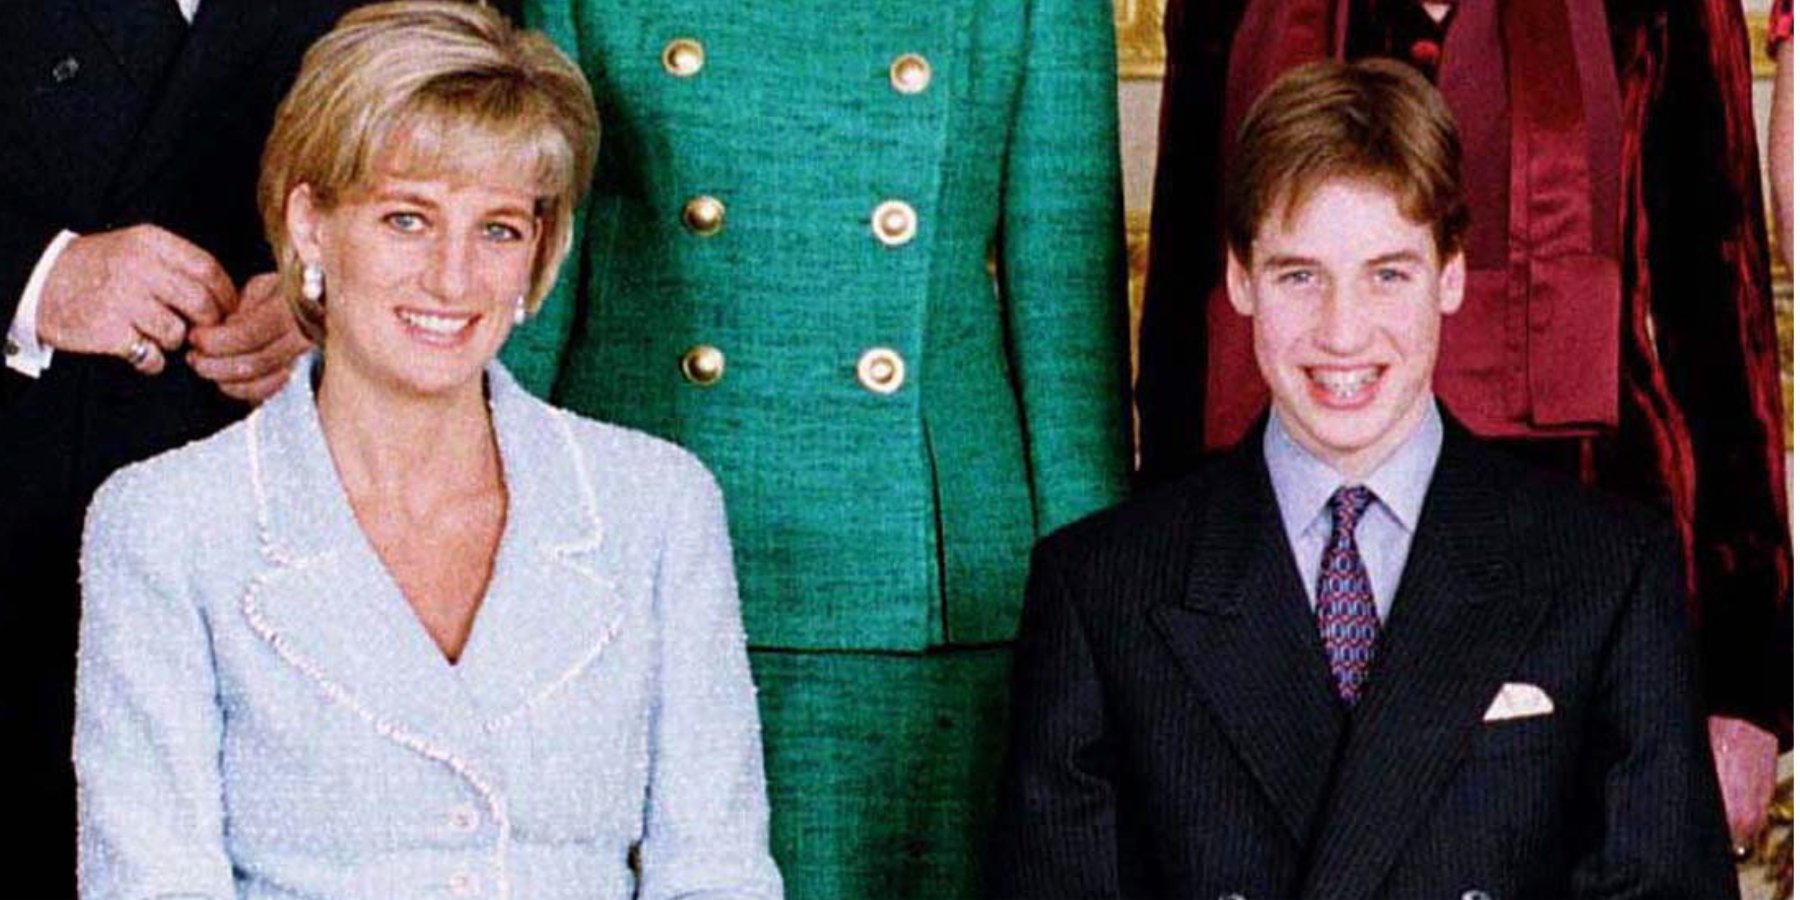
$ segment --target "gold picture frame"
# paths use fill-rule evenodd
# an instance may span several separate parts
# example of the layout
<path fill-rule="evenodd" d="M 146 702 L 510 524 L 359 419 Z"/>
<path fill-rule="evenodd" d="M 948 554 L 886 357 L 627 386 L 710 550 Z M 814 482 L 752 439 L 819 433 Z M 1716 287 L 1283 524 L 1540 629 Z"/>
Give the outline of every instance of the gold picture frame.
<path fill-rule="evenodd" d="M 1164 0 L 1114 0 L 1114 19 L 1117 36 L 1119 77 L 1126 80 L 1157 80 L 1163 76 L 1165 65 L 1165 48 L 1163 36 Z"/>

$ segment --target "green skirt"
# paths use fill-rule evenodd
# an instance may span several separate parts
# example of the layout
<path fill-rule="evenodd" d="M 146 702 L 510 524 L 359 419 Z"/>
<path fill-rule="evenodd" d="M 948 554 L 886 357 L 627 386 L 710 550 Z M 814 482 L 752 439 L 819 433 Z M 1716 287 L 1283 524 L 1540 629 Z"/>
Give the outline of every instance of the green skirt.
<path fill-rule="evenodd" d="M 991 820 L 1005 730 L 1011 650 L 1003 648 L 946 649 L 921 655 L 760 650 L 749 654 L 758 689 L 771 809 L 771 847 L 785 879 L 787 896 L 799 900 L 974 897 L 986 826 Z"/>

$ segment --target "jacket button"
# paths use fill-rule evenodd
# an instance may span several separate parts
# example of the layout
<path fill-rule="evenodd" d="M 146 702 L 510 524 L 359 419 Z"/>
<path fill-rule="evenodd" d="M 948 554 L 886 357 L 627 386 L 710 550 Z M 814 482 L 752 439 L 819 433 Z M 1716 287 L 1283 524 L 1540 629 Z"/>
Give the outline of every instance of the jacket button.
<path fill-rule="evenodd" d="M 684 377 L 689 383 L 704 387 L 716 384 L 722 377 L 725 367 L 725 357 L 718 348 L 708 345 L 697 345 L 686 351 L 681 360 L 681 370 Z"/>
<path fill-rule="evenodd" d="M 690 232 L 700 236 L 714 236 L 722 230 L 725 218 L 725 206 L 717 198 L 702 195 L 690 199 L 683 208 L 682 219 L 684 224 Z"/>
<path fill-rule="evenodd" d="M 471 833 L 477 830 L 480 824 L 480 818 L 478 812 L 471 806 L 460 806 L 452 809 L 448 817 L 448 824 L 452 830 L 462 833 Z"/>
<path fill-rule="evenodd" d="M 699 41 L 689 38 L 678 38 L 669 42 L 662 53 L 662 65 L 668 73 L 674 76 L 684 78 L 694 76 L 704 67 L 705 53 L 703 46 Z"/>
<path fill-rule="evenodd" d="M 873 393 L 885 395 L 899 391 L 905 380 L 905 363 L 897 351 L 885 347 L 876 347 L 865 351 L 859 359 L 856 369 L 858 380 L 863 387 Z"/>
<path fill-rule="evenodd" d="M 1227 893 L 1219 895 L 1218 900 L 1246 900 L 1245 895 L 1238 893 Z"/>
<path fill-rule="evenodd" d="M 921 93 L 929 86 L 932 76 L 930 64 L 922 55 L 908 53 L 895 58 L 890 67 L 890 82 L 894 90 L 900 93 L 909 95 Z"/>
<path fill-rule="evenodd" d="M 1473 889 L 1462 892 L 1461 900 L 1492 900 L 1491 896 L 1488 892 L 1478 889 Z"/>
<path fill-rule="evenodd" d="M 887 246 L 894 247 L 904 245 L 913 239 L 917 231 L 917 214 L 910 205 L 901 201 L 891 200 L 878 205 L 871 216 L 872 229 L 877 239 Z"/>
<path fill-rule="evenodd" d="M 67 82 L 76 76 L 80 69 L 79 60 L 72 56 L 61 60 L 54 65 L 51 74 L 55 82 L 60 83 Z"/>

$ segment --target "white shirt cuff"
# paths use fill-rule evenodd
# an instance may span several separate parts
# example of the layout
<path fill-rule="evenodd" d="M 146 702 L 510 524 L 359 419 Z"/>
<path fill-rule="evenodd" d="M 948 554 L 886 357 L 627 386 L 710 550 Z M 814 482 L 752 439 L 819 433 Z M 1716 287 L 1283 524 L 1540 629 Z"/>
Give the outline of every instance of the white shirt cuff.
<path fill-rule="evenodd" d="M 38 310 L 43 290 L 49 275 L 66 247 L 78 234 L 65 230 L 58 233 L 40 257 L 27 282 L 6 336 L 5 351 L 5 363 L 7 367 L 28 377 L 37 378 L 51 364 L 54 349 L 40 342 L 37 328 Z"/>

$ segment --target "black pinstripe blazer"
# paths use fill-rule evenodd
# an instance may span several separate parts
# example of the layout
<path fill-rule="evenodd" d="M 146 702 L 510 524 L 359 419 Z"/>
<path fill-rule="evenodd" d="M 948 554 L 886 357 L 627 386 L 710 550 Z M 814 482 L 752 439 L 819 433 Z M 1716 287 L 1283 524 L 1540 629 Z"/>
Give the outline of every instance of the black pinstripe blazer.
<path fill-rule="evenodd" d="M 1072 525 L 1044 540 L 1035 552 L 1014 681 L 1014 719 L 999 818 L 989 859 L 989 893 L 1009 897 L 1419 897 L 1734 896 L 1735 888 L 1718 792 L 1708 757 L 1671 530 L 1648 514 L 1526 469 L 1448 424 L 1443 450 L 1368 684 L 1353 711 L 1340 705 L 1280 520 L 1256 433 L 1236 450 L 1181 483 Z M 1547 715 L 1484 722 L 1490 704 L 1507 682 L 1537 686 L 1555 705 Z"/>

